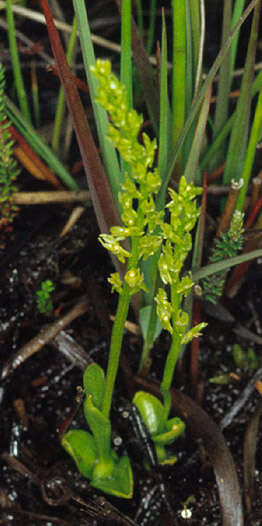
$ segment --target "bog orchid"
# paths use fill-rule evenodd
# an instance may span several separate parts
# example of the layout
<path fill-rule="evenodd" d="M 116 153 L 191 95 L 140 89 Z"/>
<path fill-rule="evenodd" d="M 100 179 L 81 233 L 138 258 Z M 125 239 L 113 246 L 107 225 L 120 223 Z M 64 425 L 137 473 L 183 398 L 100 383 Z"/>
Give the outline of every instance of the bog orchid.
<path fill-rule="evenodd" d="M 166 450 L 165 446 L 172 444 L 184 430 L 184 423 L 178 418 L 169 418 L 170 406 L 170 389 L 181 344 L 191 341 L 193 337 L 198 336 L 205 323 L 201 323 L 192 329 L 188 328 L 189 321 L 187 313 L 182 310 L 183 300 L 190 291 L 193 285 L 191 273 L 183 274 L 184 263 L 192 247 L 191 232 L 195 225 L 199 214 L 195 199 L 201 192 L 201 188 L 196 188 L 182 176 L 177 191 L 169 189 L 170 200 L 164 209 L 158 210 L 156 204 L 158 192 L 161 186 L 161 179 L 158 169 L 154 165 L 157 143 L 144 132 L 140 143 L 138 136 L 143 120 L 134 109 L 129 108 L 127 93 L 125 87 L 112 72 L 110 62 L 98 60 L 91 70 L 99 82 L 97 101 L 109 114 L 111 119 L 108 130 L 108 138 L 117 149 L 127 167 L 123 183 L 118 197 L 121 208 L 122 225 L 111 227 L 109 234 L 100 234 L 99 242 L 122 263 L 126 264 L 126 270 L 122 280 L 119 273 L 114 273 L 108 278 L 113 290 L 120 294 L 113 327 L 106 376 L 96 363 L 88 367 L 84 376 L 86 399 L 84 406 L 85 417 L 91 432 L 69 431 L 63 439 L 63 445 L 75 460 L 81 472 L 90 478 L 91 484 L 111 494 L 128 497 L 132 496 L 133 480 L 128 457 L 118 458 L 111 446 L 111 433 L 110 412 L 114 387 L 118 369 L 125 324 L 132 295 L 147 290 L 140 262 L 146 261 L 159 250 L 158 269 L 163 286 L 159 288 L 155 298 L 158 316 L 163 328 L 169 331 L 172 337 L 171 347 L 166 360 L 161 387 L 164 405 L 154 395 L 141 391 L 134 396 L 134 401 L 152 437 L 159 462 L 163 463 L 175 461 L 175 457 Z"/>

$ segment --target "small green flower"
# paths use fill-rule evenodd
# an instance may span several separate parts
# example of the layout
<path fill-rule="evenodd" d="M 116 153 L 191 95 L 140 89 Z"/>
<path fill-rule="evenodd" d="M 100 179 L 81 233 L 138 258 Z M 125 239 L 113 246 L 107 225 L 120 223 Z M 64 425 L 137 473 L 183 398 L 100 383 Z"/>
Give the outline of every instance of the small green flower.
<path fill-rule="evenodd" d="M 99 239 L 103 246 L 114 254 L 124 264 L 126 257 L 133 261 L 125 277 L 125 283 L 129 285 L 131 295 L 140 290 L 146 290 L 142 275 L 135 267 L 139 267 L 141 259 L 145 260 L 154 254 L 160 246 L 162 239 L 156 231 L 163 220 L 163 212 L 156 209 L 155 199 L 161 184 L 161 180 L 159 172 L 154 166 L 157 144 L 155 139 L 151 140 L 146 133 L 142 133 L 142 144 L 138 139 L 138 134 L 144 119 L 135 110 L 129 108 L 126 88 L 111 71 L 111 63 L 97 60 L 96 65 L 90 69 L 99 81 L 97 100 L 110 114 L 111 120 L 108 131 L 110 140 L 118 150 L 123 159 L 129 166 L 129 170 L 125 174 L 125 179 L 118 196 L 119 202 L 122 209 L 121 218 L 123 226 L 113 226 L 110 230 L 110 234 L 100 234 Z M 129 253 L 120 243 L 129 237 L 131 249 Z M 118 283 L 114 280 L 114 290 L 122 291 Z"/>
<path fill-rule="evenodd" d="M 99 236 L 99 240 L 102 245 L 103 246 L 108 250 L 118 257 L 119 261 L 124 263 L 126 258 L 130 256 L 129 252 L 123 248 L 117 240 L 116 236 L 115 236 L 108 234 L 100 234 Z"/>
<path fill-rule="evenodd" d="M 169 331 L 171 335 L 173 333 L 173 329 L 171 324 L 170 321 L 172 313 L 172 308 L 171 304 L 168 300 L 166 291 L 162 288 L 159 288 L 155 300 L 157 304 L 157 314 L 159 318 L 164 329 L 168 330 Z"/>
<path fill-rule="evenodd" d="M 144 259 L 145 260 L 149 257 L 156 253 L 156 252 L 161 244 L 162 241 L 160 235 L 146 234 L 144 236 L 140 238 L 139 243 L 139 249 L 140 257 Z"/>
<path fill-rule="evenodd" d="M 109 276 L 108 281 L 112 286 L 112 292 L 116 291 L 119 294 L 121 294 L 123 290 L 121 278 L 120 279 L 119 273 L 111 273 L 110 278 Z"/>
<path fill-rule="evenodd" d="M 130 270 L 126 272 L 125 277 L 125 281 L 129 286 L 131 290 L 131 293 L 134 294 L 140 290 L 148 291 L 147 290 L 144 282 L 144 278 L 143 275 L 140 270 L 141 269 L 135 268 L 131 268 Z"/>
<path fill-rule="evenodd" d="M 190 291 L 193 285 L 192 276 L 190 272 L 189 274 L 188 274 L 182 278 L 178 284 L 177 288 L 177 292 L 180 294 L 182 294 L 186 297 L 187 295 Z"/>

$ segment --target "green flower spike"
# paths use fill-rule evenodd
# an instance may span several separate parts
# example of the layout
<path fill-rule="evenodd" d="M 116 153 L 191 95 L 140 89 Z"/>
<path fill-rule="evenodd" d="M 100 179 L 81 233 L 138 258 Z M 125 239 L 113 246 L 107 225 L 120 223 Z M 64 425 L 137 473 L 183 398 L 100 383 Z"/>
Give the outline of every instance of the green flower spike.
<path fill-rule="evenodd" d="M 161 180 L 158 170 L 154 168 L 156 145 L 156 140 L 151 140 L 147 133 L 142 133 L 142 142 L 137 138 L 144 118 L 135 111 L 129 107 L 127 93 L 125 87 L 112 72 L 110 62 L 97 60 L 96 65 L 91 67 L 92 72 L 99 82 L 97 94 L 97 100 L 110 115 L 110 124 L 108 130 L 109 138 L 118 151 L 128 167 L 118 197 L 119 202 L 122 210 L 121 214 L 122 226 L 112 226 L 109 234 L 101 234 L 98 239 L 106 249 L 110 251 L 122 262 L 127 261 L 126 273 L 122 282 L 119 275 L 115 273 L 110 276 L 109 281 L 112 286 L 112 290 L 119 293 L 118 305 L 113 327 L 106 378 L 106 386 L 105 397 L 102 410 L 105 417 L 109 416 L 114 385 L 118 367 L 125 323 L 127 316 L 132 295 L 140 291 L 147 291 L 143 275 L 140 269 L 141 262 L 156 253 L 162 242 L 162 236 L 157 234 L 159 230 L 159 225 L 163 220 L 164 211 L 157 211 L 155 200 L 161 185 Z M 122 243 L 128 239 L 129 249 Z"/>
<path fill-rule="evenodd" d="M 165 364 L 161 387 L 164 403 L 164 412 L 166 421 L 169 414 L 171 404 L 170 389 L 178 356 L 182 345 L 191 341 L 194 337 L 199 336 L 206 323 L 201 323 L 188 331 L 188 314 L 182 310 L 184 298 L 188 295 L 193 285 L 191 272 L 181 276 L 185 261 L 192 247 L 191 231 L 195 226 L 199 213 L 195 200 L 196 196 L 201 194 L 201 188 L 197 188 L 187 182 L 184 176 L 181 176 L 177 193 L 174 189 L 169 189 L 170 201 L 166 206 L 169 212 L 169 222 L 160 223 L 163 240 L 158 265 L 160 276 L 163 283 L 168 288 L 168 292 L 160 287 L 155 298 L 157 305 L 157 314 L 162 325 L 172 336 L 171 346 Z"/>

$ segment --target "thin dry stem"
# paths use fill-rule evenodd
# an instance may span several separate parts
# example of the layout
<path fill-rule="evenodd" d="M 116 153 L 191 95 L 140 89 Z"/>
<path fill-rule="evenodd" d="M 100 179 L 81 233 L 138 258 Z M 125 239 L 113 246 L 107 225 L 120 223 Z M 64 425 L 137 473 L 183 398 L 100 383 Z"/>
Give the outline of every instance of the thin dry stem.
<path fill-rule="evenodd" d="M 39 204 L 60 203 L 69 203 L 79 201 L 84 202 L 89 200 L 90 198 L 89 192 L 87 190 L 83 190 L 78 192 L 70 191 L 50 191 L 28 192 L 17 192 L 13 194 L 13 200 L 14 204 L 19 205 L 35 205 Z"/>
<path fill-rule="evenodd" d="M 220 219 L 218 227 L 216 234 L 217 237 L 221 236 L 221 234 L 225 233 L 229 228 L 235 207 L 236 201 L 240 190 L 243 184 L 243 180 L 242 179 L 238 182 L 234 182 L 236 181 L 232 180 L 230 190 L 223 213 Z"/>
<path fill-rule="evenodd" d="M 54 322 L 47 325 L 31 340 L 15 353 L 13 357 L 4 364 L 1 377 L 2 379 L 6 378 L 9 374 L 23 363 L 34 354 L 40 350 L 52 340 L 59 332 L 63 330 L 74 320 L 86 312 L 89 304 L 85 295 L 78 302 L 71 310 Z"/>

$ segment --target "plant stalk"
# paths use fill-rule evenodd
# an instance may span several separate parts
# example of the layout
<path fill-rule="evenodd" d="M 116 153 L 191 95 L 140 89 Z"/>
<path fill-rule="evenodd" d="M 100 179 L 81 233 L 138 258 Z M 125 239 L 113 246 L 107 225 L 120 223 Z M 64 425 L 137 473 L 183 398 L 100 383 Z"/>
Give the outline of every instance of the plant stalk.
<path fill-rule="evenodd" d="M 163 397 L 164 405 L 164 413 L 165 419 L 167 419 L 170 411 L 171 405 L 171 399 L 170 390 L 175 368 L 178 358 L 181 347 L 181 337 L 178 333 L 176 328 L 177 322 L 177 314 L 179 307 L 181 298 L 177 291 L 177 283 L 175 283 L 170 286 L 171 297 L 172 311 L 172 325 L 173 329 L 171 346 L 169 350 L 167 358 L 165 364 L 163 375 L 161 383 L 161 392 Z"/>

